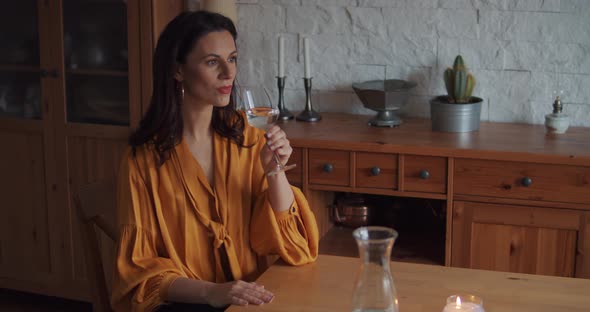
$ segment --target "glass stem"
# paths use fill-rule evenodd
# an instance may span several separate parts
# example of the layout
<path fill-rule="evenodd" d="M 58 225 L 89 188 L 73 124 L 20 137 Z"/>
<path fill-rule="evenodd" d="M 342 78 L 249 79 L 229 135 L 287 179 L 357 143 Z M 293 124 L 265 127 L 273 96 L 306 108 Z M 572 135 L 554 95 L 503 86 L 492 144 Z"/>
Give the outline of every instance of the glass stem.
<path fill-rule="evenodd" d="M 275 162 L 277 166 L 277 167 L 282 168 L 283 166 L 277 153 L 275 152 L 273 152 L 273 157 Z"/>

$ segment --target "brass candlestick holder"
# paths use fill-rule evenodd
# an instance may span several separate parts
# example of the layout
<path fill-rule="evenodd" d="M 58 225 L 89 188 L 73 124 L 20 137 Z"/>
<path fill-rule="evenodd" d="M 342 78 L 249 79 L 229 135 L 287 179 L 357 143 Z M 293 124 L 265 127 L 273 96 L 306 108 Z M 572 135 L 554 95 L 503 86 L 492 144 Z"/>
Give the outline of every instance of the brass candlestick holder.
<path fill-rule="evenodd" d="M 286 107 L 285 109 L 284 98 L 284 92 L 285 82 L 286 76 L 280 77 L 277 76 L 277 84 L 279 92 L 278 108 L 280 113 L 278 119 L 281 120 L 289 120 L 294 118 L 294 116 Z"/>
<path fill-rule="evenodd" d="M 312 77 L 308 78 L 304 78 L 304 83 L 306 95 L 306 104 L 305 108 L 295 119 L 299 121 L 314 122 L 321 120 L 321 115 L 317 112 L 313 110 L 312 105 L 311 97 Z"/>

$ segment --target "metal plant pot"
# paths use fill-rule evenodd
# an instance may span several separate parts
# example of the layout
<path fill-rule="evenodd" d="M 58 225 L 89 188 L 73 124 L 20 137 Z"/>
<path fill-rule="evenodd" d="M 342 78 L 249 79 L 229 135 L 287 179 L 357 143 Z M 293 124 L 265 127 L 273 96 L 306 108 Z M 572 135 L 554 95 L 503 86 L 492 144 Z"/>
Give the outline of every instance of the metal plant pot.
<path fill-rule="evenodd" d="M 479 130 L 480 123 L 481 107 L 482 99 L 477 97 L 472 97 L 470 103 L 460 104 L 450 104 L 447 100 L 448 96 L 438 96 L 430 101 L 430 106 L 432 126 L 432 131 L 453 132 L 467 132 Z"/>

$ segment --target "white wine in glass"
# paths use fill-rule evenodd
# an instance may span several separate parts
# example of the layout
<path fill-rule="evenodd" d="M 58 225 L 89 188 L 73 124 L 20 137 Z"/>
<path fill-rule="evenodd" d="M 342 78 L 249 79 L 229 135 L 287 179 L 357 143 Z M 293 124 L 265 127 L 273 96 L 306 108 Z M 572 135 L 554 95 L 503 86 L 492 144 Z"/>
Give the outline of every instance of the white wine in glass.
<path fill-rule="evenodd" d="M 249 124 L 266 132 L 276 123 L 280 112 L 278 108 L 274 107 L 269 95 L 265 88 L 261 88 L 245 87 L 241 90 L 239 98 L 243 103 L 243 107 L 246 113 Z M 268 172 L 267 175 L 271 176 L 290 169 L 294 168 L 296 164 L 284 165 L 281 163 L 279 155 L 274 151 L 273 156 L 276 165 L 274 169 Z"/>
<path fill-rule="evenodd" d="M 269 130 L 272 125 L 277 121 L 279 113 L 278 109 L 263 107 L 257 107 L 246 110 L 246 112 L 249 124 L 257 128 L 264 130 L 265 132 Z"/>

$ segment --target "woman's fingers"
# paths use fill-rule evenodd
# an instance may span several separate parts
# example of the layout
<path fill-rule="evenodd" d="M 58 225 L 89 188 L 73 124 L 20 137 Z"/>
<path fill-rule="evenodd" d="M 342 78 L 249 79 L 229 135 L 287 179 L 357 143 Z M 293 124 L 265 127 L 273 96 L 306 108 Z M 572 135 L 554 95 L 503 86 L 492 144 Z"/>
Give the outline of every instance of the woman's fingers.
<path fill-rule="evenodd" d="M 270 131 L 266 133 L 266 142 L 267 146 L 272 149 L 271 150 L 278 148 L 283 145 L 290 143 L 287 139 L 286 133 L 281 129 L 279 127 L 275 127 L 273 132 Z"/>
<path fill-rule="evenodd" d="M 248 293 L 261 299 L 266 302 L 269 302 L 274 296 L 271 292 L 265 289 L 264 286 L 255 284 L 253 283 L 248 283 L 247 288 L 248 286 Z"/>
<path fill-rule="evenodd" d="M 267 145 L 272 148 L 275 147 L 275 148 L 285 143 L 286 141 L 287 143 L 289 142 L 284 134 L 284 132 L 281 136 L 281 134 L 277 134 L 272 137 L 272 139 L 267 139 Z"/>
<path fill-rule="evenodd" d="M 269 148 L 270 152 L 275 154 L 278 156 L 278 160 L 284 165 L 287 163 L 292 153 L 293 149 L 289 144 L 288 140 L 285 139 L 284 142 L 280 142 L 275 146 L 274 144 L 273 147 Z"/>
<path fill-rule="evenodd" d="M 293 149 L 290 145 L 286 144 L 285 144 L 274 150 L 279 156 L 290 156 L 291 152 L 292 154 Z"/>
<path fill-rule="evenodd" d="M 280 132 L 282 132 L 282 129 L 277 125 L 273 125 L 268 129 L 266 133 L 266 137 L 268 138 L 272 137 L 275 133 Z"/>
<path fill-rule="evenodd" d="M 231 304 L 236 305 L 241 305 L 243 306 L 248 305 L 248 301 L 238 297 L 239 296 L 232 296 L 231 299 Z"/>
<path fill-rule="evenodd" d="M 283 165 L 287 163 L 293 150 L 288 139 L 287 140 L 286 133 L 279 127 L 275 125 L 269 129 L 266 134 L 267 142 L 267 147 L 270 152 L 271 157 L 273 152 L 277 155 L 280 161 Z M 264 156 L 263 163 L 265 167 L 272 162 L 274 162 L 274 160 L 268 156 Z"/>
<path fill-rule="evenodd" d="M 281 138 L 281 139 L 274 141 L 269 145 L 269 148 L 273 151 L 285 147 L 290 147 L 290 142 L 289 140 L 285 138 Z"/>
<path fill-rule="evenodd" d="M 253 304 L 258 305 L 271 302 L 274 296 L 273 294 L 259 285 L 238 280 L 236 281 L 219 284 L 214 284 L 214 287 L 210 288 L 211 291 L 207 297 L 207 303 L 212 306 L 217 307 L 222 307 L 229 304 L 246 306 L 245 305 Z"/>
<path fill-rule="evenodd" d="M 273 142 L 286 137 L 286 133 L 279 127 L 275 125 L 267 131 L 265 135 L 267 139 L 268 142 Z"/>
<path fill-rule="evenodd" d="M 258 285 L 250 283 L 243 282 L 239 283 L 236 283 L 231 291 L 232 295 L 232 304 L 243 305 L 252 304 L 259 305 L 270 302 L 273 299 L 274 295 L 262 287 Z"/>
<path fill-rule="evenodd" d="M 264 302 L 260 299 L 247 293 L 243 293 L 237 296 L 241 296 L 242 299 L 248 302 L 248 304 L 252 304 L 259 305 L 263 304 Z"/>

